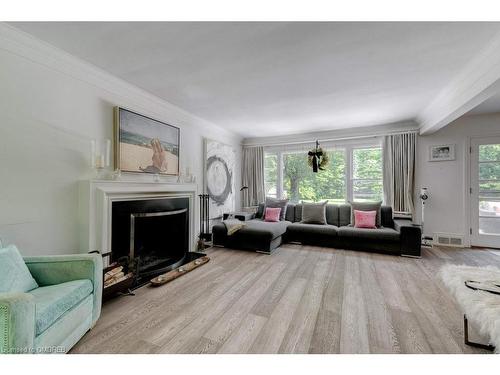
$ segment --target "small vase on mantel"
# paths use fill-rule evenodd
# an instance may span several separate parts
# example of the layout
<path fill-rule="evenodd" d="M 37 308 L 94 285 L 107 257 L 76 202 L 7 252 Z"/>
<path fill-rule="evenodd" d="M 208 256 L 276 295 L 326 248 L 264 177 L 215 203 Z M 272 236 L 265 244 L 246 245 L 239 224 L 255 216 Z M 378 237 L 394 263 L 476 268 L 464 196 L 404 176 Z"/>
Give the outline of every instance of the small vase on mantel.
<path fill-rule="evenodd" d="M 189 167 L 186 167 L 184 173 L 181 171 L 178 177 L 178 182 L 183 183 L 193 183 L 195 182 L 195 178 L 194 177 L 191 173 L 191 171 Z"/>
<path fill-rule="evenodd" d="M 116 181 L 122 180 L 121 179 L 121 170 L 119 169 L 115 169 L 115 170 L 112 174 L 112 179 Z"/>
<path fill-rule="evenodd" d="M 94 171 L 94 179 L 106 179 L 106 170 L 110 165 L 111 140 L 107 139 L 97 140 L 93 139 L 90 143 L 91 149 L 91 166 Z"/>

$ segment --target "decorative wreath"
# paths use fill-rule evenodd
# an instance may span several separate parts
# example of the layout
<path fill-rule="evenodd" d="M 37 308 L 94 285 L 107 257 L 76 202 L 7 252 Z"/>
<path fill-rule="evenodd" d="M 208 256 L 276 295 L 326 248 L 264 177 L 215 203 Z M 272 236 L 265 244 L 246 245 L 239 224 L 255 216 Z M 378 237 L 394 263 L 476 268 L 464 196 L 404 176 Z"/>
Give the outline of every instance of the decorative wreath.
<path fill-rule="evenodd" d="M 319 145 L 319 141 L 316 141 L 316 148 L 308 152 L 308 162 L 309 166 L 313 168 L 313 172 L 317 173 L 319 169 L 320 170 L 324 170 L 327 165 L 328 165 L 329 161 L 328 153 L 324 151 L 323 150 Z"/>

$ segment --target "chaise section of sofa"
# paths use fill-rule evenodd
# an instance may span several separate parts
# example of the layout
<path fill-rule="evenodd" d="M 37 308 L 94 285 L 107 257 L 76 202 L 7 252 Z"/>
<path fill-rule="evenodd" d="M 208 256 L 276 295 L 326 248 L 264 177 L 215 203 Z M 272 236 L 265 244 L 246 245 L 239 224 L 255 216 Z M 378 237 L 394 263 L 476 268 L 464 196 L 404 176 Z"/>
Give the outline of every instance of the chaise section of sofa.
<path fill-rule="evenodd" d="M 273 250 L 277 248 L 285 241 L 284 237 L 291 222 L 295 213 L 293 205 L 289 205 L 287 211 L 286 220 L 275 222 L 265 222 L 261 217 L 255 217 L 251 220 L 245 221 L 245 226 L 230 236 L 227 235 L 226 226 L 222 223 L 215 224 L 212 229 L 214 245 L 238 249 L 249 250 L 253 250 L 264 253 L 270 254 Z"/>

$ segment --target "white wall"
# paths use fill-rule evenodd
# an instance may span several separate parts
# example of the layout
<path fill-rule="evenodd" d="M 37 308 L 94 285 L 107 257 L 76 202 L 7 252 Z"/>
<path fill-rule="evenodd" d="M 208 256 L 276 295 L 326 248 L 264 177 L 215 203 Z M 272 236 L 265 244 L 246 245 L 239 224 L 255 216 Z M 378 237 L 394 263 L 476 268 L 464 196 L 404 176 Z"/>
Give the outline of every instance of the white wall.
<path fill-rule="evenodd" d="M 425 218 L 425 231 L 427 235 L 440 232 L 464 235 L 467 241 L 470 226 L 469 221 L 469 158 L 468 153 L 471 137 L 478 137 L 500 135 L 500 113 L 461 117 L 434 134 L 419 137 L 418 144 L 416 183 L 417 194 L 422 186 L 429 188 L 430 198 L 426 205 Z M 456 161 L 428 162 L 429 145 L 456 144 Z M 417 205 L 417 220 L 420 221 L 420 206 Z M 420 203 L 417 198 L 416 203 Z"/>
<path fill-rule="evenodd" d="M 0 237 L 4 242 L 17 244 L 23 254 L 62 254 L 78 252 L 78 181 L 92 176 L 89 166 L 89 140 L 95 138 L 112 138 L 113 107 L 119 105 L 172 124 L 181 128 L 181 168 L 189 167 L 196 176 L 200 192 L 203 179 L 203 137 L 209 137 L 233 145 L 237 152 L 237 164 L 235 173 L 236 193 L 240 186 L 241 138 L 153 96 L 92 66 L 8 26 L 0 23 Z M 239 207 L 239 192 L 235 204 Z"/>

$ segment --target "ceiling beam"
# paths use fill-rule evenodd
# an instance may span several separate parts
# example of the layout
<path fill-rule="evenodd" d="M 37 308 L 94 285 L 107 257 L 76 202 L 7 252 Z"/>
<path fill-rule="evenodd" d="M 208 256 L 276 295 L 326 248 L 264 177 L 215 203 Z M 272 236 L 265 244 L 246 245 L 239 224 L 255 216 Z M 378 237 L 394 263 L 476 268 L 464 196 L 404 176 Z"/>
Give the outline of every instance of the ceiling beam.
<path fill-rule="evenodd" d="M 469 63 L 466 66 L 431 102 L 428 106 L 418 114 L 417 121 L 420 126 L 420 135 L 431 134 L 437 131 L 491 97 L 500 91 L 500 33 L 498 33 L 484 49 Z"/>

